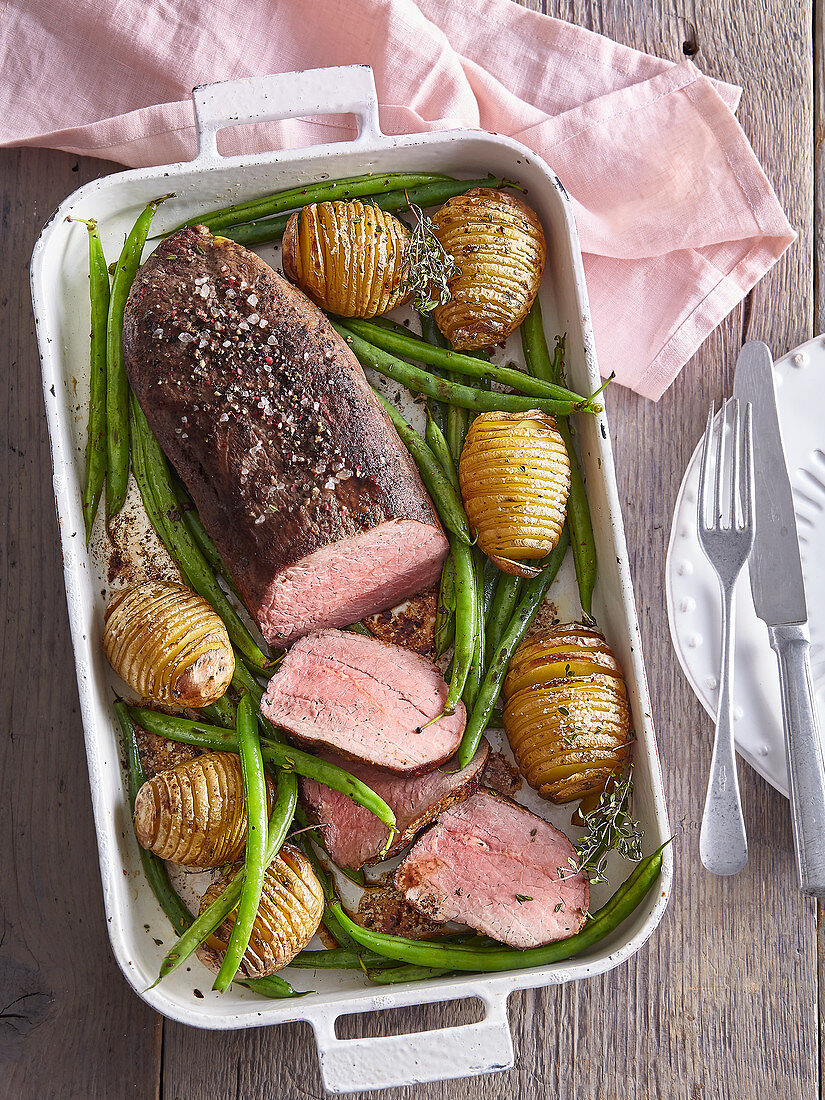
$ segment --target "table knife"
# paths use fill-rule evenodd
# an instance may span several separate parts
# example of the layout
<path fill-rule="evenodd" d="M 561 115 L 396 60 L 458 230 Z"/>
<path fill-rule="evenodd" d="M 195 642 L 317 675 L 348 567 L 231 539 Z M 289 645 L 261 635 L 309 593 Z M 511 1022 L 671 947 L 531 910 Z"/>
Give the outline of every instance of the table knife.
<path fill-rule="evenodd" d="M 820 735 L 811 682 L 807 610 L 791 487 L 783 448 L 776 403 L 771 352 L 765 343 L 755 341 L 744 344 L 738 359 L 734 383 L 734 396 L 752 405 L 754 449 L 755 538 L 749 561 L 749 576 L 756 613 L 767 625 L 770 641 L 778 660 L 793 829 L 801 891 L 825 898 L 825 756 Z"/>

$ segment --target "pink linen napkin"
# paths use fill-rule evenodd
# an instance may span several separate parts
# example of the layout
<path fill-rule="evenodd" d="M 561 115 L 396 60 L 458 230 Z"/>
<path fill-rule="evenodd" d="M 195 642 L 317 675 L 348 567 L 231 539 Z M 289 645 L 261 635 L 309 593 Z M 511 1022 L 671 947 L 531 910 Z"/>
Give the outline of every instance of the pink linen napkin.
<path fill-rule="evenodd" d="M 368 63 L 374 68 L 384 133 L 403 133 L 466 126 L 509 134 L 538 152 L 552 166 L 574 200 L 601 369 L 646 397 L 658 399 L 703 341 L 786 249 L 795 236 L 733 112 L 741 90 L 703 76 L 689 60 L 677 65 L 636 51 L 575 26 L 499 0 L 199 0 L 122 0 L 114 6 L 101 0 L 9 0 L 0 4 L 0 145 L 46 146 L 142 166 L 191 159 L 196 152 L 191 87 L 206 82 L 330 65 Z M 351 138 L 346 125 L 318 119 L 268 124 L 223 133 L 222 150 L 231 154 Z"/>

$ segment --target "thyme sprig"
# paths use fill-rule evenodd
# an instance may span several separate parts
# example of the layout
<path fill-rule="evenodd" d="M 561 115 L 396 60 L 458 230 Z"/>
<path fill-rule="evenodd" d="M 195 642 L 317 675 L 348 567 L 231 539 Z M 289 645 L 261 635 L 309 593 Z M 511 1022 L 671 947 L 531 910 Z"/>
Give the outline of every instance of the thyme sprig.
<path fill-rule="evenodd" d="M 451 298 L 449 281 L 462 273 L 454 259 L 444 248 L 435 233 L 434 224 L 415 203 L 410 203 L 409 208 L 415 220 L 407 250 L 408 275 L 407 283 L 414 296 L 414 308 L 422 313 L 431 312 L 438 304 L 446 304 Z"/>
<path fill-rule="evenodd" d="M 638 820 L 631 815 L 631 803 L 633 787 L 632 766 L 606 787 L 597 805 L 582 820 L 587 833 L 576 843 L 576 856 L 569 859 L 570 869 L 559 867 L 559 877 L 566 878 L 582 872 L 589 873 L 591 885 L 607 881 L 605 871 L 609 852 L 616 851 L 624 858 L 632 862 L 640 862 L 643 858 L 641 843 L 644 833 Z"/>

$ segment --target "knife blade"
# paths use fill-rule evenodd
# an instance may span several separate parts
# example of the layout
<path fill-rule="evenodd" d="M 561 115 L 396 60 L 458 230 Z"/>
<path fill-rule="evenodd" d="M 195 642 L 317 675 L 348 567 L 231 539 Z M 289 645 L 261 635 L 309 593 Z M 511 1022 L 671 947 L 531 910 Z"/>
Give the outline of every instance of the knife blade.
<path fill-rule="evenodd" d="M 807 611 L 793 500 L 782 441 L 775 396 L 772 355 L 768 346 L 758 340 L 743 345 L 737 363 L 734 382 L 734 396 L 752 405 L 754 452 L 755 536 L 749 563 L 750 584 L 757 615 L 770 626 L 807 622 Z"/>

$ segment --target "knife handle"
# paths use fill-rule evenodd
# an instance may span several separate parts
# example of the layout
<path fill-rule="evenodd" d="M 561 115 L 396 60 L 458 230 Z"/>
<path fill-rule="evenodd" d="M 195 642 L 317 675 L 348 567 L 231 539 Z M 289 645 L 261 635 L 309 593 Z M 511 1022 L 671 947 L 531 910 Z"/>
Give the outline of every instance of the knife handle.
<path fill-rule="evenodd" d="M 825 760 L 815 707 L 810 674 L 808 629 L 804 623 L 769 627 L 770 642 L 778 657 L 786 751 L 789 775 L 792 821 L 801 891 L 825 898 Z"/>

